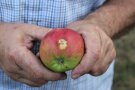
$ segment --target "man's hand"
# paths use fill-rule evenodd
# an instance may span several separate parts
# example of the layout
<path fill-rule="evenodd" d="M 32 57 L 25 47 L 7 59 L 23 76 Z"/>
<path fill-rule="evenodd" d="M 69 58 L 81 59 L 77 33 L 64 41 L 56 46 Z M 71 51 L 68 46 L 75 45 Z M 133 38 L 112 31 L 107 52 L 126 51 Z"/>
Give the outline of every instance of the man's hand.
<path fill-rule="evenodd" d="M 61 80 L 66 78 L 66 75 L 62 73 L 55 73 L 51 71 L 50 71 L 43 66 L 40 61 L 29 49 L 31 49 L 33 44 L 32 43 L 33 40 L 41 40 L 41 39 L 50 29 L 45 28 L 36 26 L 35 25 L 21 24 L 0 24 L 0 65 L 3 70 L 13 79 L 17 81 L 25 83 L 32 86 L 39 86 L 46 83 L 51 80 Z"/>
<path fill-rule="evenodd" d="M 116 52 L 112 41 L 110 37 L 106 35 L 104 31 L 99 27 L 92 24 L 87 23 L 87 21 L 79 21 L 72 23 L 67 27 L 72 29 L 75 30 L 81 34 L 84 39 L 85 44 L 85 48 L 86 50 L 81 62 L 80 63 L 72 72 L 72 78 L 74 79 L 78 78 L 78 77 L 88 73 L 93 75 L 95 76 L 103 74 L 108 68 L 111 63 L 115 57 L 116 56 Z"/>
<path fill-rule="evenodd" d="M 94 75 L 99 75 L 106 71 L 110 64 L 112 62 L 116 55 L 116 52 L 112 41 L 111 38 L 114 38 L 119 37 L 124 34 L 128 31 L 127 28 L 132 27 L 135 23 L 135 17 L 134 19 L 135 14 L 135 10 L 134 6 L 135 4 L 135 0 L 107 0 L 106 3 L 96 10 L 83 19 L 83 20 L 72 23 L 67 27 L 75 30 L 80 33 L 83 37 L 85 42 L 86 51 L 84 56 L 82 59 L 81 63 L 73 70 L 72 75 L 73 78 L 76 78 L 84 74 L 89 73 L 93 74 Z"/>

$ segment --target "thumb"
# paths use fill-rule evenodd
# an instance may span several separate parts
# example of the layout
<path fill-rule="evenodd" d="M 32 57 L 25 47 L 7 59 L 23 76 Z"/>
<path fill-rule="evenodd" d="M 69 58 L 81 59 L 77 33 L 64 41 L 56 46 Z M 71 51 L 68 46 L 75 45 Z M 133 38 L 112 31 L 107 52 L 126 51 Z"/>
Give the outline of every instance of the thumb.
<path fill-rule="evenodd" d="M 88 73 L 93 66 L 94 65 L 95 65 L 96 60 L 94 58 L 90 53 L 86 53 L 83 57 L 81 62 L 80 63 L 72 72 L 72 78 L 75 79 L 76 79 L 81 76 Z"/>
<path fill-rule="evenodd" d="M 51 28 L 47 28 L 34 25 L 31 25 L 30 29 L 28 30 L 27 28 L 27 31 L 26 31 L 28 35 L 34 38 L 35 39 L 41 40 L 50 30 L 53 30 Z"/>

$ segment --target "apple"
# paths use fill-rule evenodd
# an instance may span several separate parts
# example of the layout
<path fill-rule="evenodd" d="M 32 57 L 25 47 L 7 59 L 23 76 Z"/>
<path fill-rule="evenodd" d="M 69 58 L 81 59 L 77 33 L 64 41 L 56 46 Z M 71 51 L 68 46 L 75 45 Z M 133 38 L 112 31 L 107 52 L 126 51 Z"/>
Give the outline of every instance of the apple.
<path fill-rule="evenodd" d="M 84 42 L 82 36 L 80 34 L 73 30 L 65 28 L 58 28 L 54 29 L 49 32 L 45 35 L 41 41 L 39 53 L 40 53 L 41 62 L 49 69 L 55 72 L 63 72 L 74 69 L 79 63 L 81 60 L 84 54 Z"/>

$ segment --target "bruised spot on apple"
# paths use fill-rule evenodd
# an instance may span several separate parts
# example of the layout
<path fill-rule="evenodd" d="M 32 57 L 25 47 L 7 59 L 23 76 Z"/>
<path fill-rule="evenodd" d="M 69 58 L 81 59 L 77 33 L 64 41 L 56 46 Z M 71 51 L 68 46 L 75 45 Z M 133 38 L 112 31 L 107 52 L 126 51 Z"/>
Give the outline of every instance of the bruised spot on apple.
<path fill-rule="evenodd" d="M 46 67 L 51 70 L 57 72 L 63 72 L 74 69 L 79 63 L 81 60 L 84 54 L 84 42 L 82 36 L 80 34 L 73 30 L 65 28 L 55 28 L 57 29 L 52 30 L 45 35 L 41 41 L 40 48 L 40 56 L 41 60 Z"/>

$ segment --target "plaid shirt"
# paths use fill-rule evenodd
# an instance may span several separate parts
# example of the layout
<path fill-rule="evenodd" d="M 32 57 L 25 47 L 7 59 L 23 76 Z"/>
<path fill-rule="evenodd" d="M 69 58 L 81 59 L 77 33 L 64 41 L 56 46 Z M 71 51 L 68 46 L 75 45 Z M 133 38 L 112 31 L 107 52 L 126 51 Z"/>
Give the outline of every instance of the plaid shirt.
<path fill-rule="evenodd" d="M 65 27 L 70 23 L 83 18 L 96 9 L 100 6 L 102 5 L 105 0 L 0 0 L 0 22 L 15 22 L 24 23 L 35 24 L 35 25 L 47 27 L 52 28 L 56 28 Z M 108 70 L 102 75 L 97 77 L 92 76 L 87 74 L 83 76 L 76 80 L 71 79 L 71 71 L 68 71 L 67 74 L 68 76 L 66 80 L 62 81 L 49 82 L 49 83 L 44 85 L 40 87 L 31 87 L 26 85 L 19 82 L 17 82 L 11 79 L 0 69 L 0 90 L 111 90 L 112 81 L 113 77 L 113 63 L 112 63 Z M 33 47 L 33 52 L 35 52 L 35 54 L 38 50 L 39 43 L 36 43 L 34 49 Z"/>

